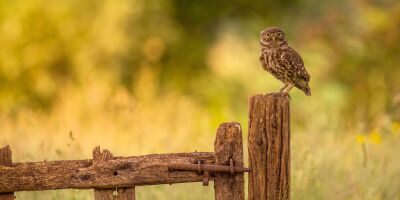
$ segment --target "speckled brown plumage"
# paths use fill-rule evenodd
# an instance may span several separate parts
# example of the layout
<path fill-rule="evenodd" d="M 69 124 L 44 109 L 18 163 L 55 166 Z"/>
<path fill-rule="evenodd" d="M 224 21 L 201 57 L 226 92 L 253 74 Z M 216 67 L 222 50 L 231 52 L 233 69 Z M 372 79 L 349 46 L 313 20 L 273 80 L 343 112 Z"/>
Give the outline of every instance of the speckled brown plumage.
<path fill-rule="evenodd" d="M 302 59 L 300 55 L 293 49 L 289 46 L 284 35 L 283 31 L 276 27 L 270 27 L 261 32 L 261 41 L 260 39 L 261 49 L 260 60 L 264 69 L 272 74 L 276 78 L 284 83 L 284 85 L 279 92 L 289 93 L 293 86 L 303 91 L 307 96 L 311 96 L 311 90 L 309 86 L 310 76 L 306 70 Z"/>

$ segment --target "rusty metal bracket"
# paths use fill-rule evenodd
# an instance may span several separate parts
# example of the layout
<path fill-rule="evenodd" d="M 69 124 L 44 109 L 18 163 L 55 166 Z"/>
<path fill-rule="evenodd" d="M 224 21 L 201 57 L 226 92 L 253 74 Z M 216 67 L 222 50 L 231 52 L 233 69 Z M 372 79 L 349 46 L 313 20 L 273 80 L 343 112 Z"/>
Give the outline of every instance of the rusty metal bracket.
<path fill-rule="evenodd" d="M 208 185 L 210 174 L 210 172 L 231 173 L 233 175 L 236 173 L 240 173 L 249 172 L 252 170 L 251 169 L 239 166 L 234 166 L 234 161 L 231 157 L 230 160 L 229 166 L 225 165 L 207 164 L 203 164 L 201 160 L 197 161 L 197 164 L 177 163 L 170 163 L 169 166 L 169 170 L 172 171 L 176 170 L 185 171 L 196 171 L 199 175 L 203 173 L 203 185 L 206 186 Z"/>
<path fill-rule="evenodd" d="M 199 175 L 203 171 L 217 172 L 228 173 L 236 173 L 251 172 L 251 169 L 239 166 L 234 166 L 228 165 L 230 166 L 225 165 L 205 164 L 200 163 L 195 164 L 181 163 L 170 163 L 169 166 L 169 170 L 172 171 L 176 170 L 187 171 L 195 171 L 200 172 Z"/>
<path fill-rule="evenodd" d="M 204 171 L 203 178 L 203 186 L 208 186 L 209 182 L 209 171 Z"/>
<path fill-rule="evenodd" d="M 234 165 L 234 161 L 231 157 L 230 160 L 230 171 L 233 176 L 235 173 Z"/>
<path fill-rule="evenodd" d="M 202 161 L 198 160 L 197 163 L 197 173 L 200 174 L 201 174 L 201 165 Z"/>

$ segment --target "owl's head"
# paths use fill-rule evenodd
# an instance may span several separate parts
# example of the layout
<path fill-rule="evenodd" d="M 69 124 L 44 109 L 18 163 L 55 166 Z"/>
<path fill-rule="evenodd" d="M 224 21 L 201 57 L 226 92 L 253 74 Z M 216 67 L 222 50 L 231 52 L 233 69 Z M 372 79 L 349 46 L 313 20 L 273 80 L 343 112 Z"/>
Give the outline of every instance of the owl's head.
<path fill-rule="evenodd" d="M 276 27 L 269 27 L 267 28 L 261 32 L 260 38 L 260 43 L 262 48 L 276 48 L 287 44 L 287 42 L 284 33 L 280 28 Z"/>

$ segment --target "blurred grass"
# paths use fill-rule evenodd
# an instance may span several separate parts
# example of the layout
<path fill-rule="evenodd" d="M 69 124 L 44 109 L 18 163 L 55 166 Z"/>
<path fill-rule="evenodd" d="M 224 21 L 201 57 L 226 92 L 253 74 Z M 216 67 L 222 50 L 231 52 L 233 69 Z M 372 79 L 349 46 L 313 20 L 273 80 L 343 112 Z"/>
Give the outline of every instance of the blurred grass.
<path fill-rule="evenodd" d="M 292 154 L 292 199 L 311 199 L 400 200 L 400 162 L 397 155 L 400 150 L 400 70 L 397 66 L 400 61 L 400 2 L 391 0 L 373 1 L 347 1 L 289 0 L 273 2 L 239 0 L 234 2 L 203 0 L 202 2 L 170 0 L 150 1 L 131 0 L 113 1 L 95 1 L 1 0 L 0 8 L 0 146 L 11 144 L 14 162 L 90 158 L 93 148 L 98 145 L 109 150 L 115 155 L 126 156 L 156 153 L 195 151 L 212 151 L 216 129 L 221 122 L 239 121 L 242 125 L 246 150 L 247 126 L 247 100 L 249 96 L 278 90 L 281 84 L 263 71 L 258 61 L 259 47 L 259 32 L 267 26 L 280 26 L 286 31 L 289 42 L 302 56 L 311 77 L 312 97 L 308 98 L 296 89 L 291 92 Z M 194 183 L 170 185 L 138 187 L 136 196 L 140 199 L 213 199 L 213 188 Z M 19 199 L 92 199 L 91 190 L 61 190 L 37 192 L 17 192 Z"/>
<path fill-rule="evenodd" d="M 213 151 L 213 143 L 217 125 L 211 125 L 211 112 L 186 97 L 175 94 L 167 94 L 162 97 L 151 96 L 150 92 L 140 98 L 135 98 L 121 88 L 106 101 L 102 102 L 101 98 L 104 86 L 95 86 L 100 90 L 92 97 L 88 95 L 97 89 L 91 88 L 79 94 L 74 90 L 65 90 L 65 96 L 50 114 L 37 113 L 25 111 L 20 113 L 13 119 L 3 117 L 0 123 L 0 131 L 2 135 L 1 145 L 11 144 L 14 162 L 65 159 L 79 159 L 90 158 L 92 149 L 97 145 L 109 149 L 116 155 L 138 155 L 152 153 L 182 152 L 189 151 Z M 356 134 L 325 128 L 331 127 L 328 112 L 315 112 L 308 115 L 320 115 L 320 122 L 307 123 L 306 127 L 292 126 L 292 195 L 294 199 L 352 199 L 395 199 L 399 197 L 400 163 L 396 153 L 400 151 L 400 130 L 397 124 L 383 124 L 381 129 L 361 135 L 361 141 Z M 141 187 L 137 188 L 137 197 L 141 199 L 213 199 L 213 186 L 204 187 L 199 183 Z M 91 199 L 92 191 L 62 190 L 60 191 L 32 192 L 17 193 L 17 197 L 23 199 Z M 244 141 L 247 137 L 246 114 L 238 117 L 244 128 Z M 363 166 L 364 158 L 360 142 L 365 142 L 367 149 L 367 165 Z M 305 111 L 292 109 L 293 118 Z M 293 95 L 292 106 L 296 107 L 299 97 Z M 222 122 L 230 119 L 226 117 Z M 246 107 L 246 102 L 241 107 Z M 143 76 L 149 76 L 145 72 Z"/>

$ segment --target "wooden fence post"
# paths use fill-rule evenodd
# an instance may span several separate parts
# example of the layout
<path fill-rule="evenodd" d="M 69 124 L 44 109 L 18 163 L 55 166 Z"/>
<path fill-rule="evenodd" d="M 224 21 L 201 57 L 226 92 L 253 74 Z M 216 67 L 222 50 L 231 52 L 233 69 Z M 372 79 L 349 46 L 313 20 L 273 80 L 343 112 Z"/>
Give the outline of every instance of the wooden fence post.
<path fill-rule="evenodd" d="M 0 149 L 0 166 L 11 166 L 12 162 L 12 153 L 10 148 L 8 145 Z M 13 192 L 9 192 L 11 193 L 0 193 L 0 200 L 14 200 L 15 197 Z"/>
<path fill-rule="evenodd" d="M 249 134 L 248 138 L 249 162 L 249 167 L 253 170 L 249 174 L 249 200 L 290 200 L 290 107 L 288 95 L 276 93 L 263 95 L 255 95 L 249 99 Z"/>
<path fill-rule="evenodd" d="M 118 188 L 117 191 L 117 199 L 120 200 L 135 200 L 135 187 L 130 187 L 132 188 Z"/>
<path fill-rule="evenodd" d="M 118 188 L 117 190 L 111 189 L 95 189 L 94 192 L 94 199 L 97 200 L 111 200 L 115 199 L 120 200 L 134 200 L 135 198 L 135 189 L 134 187 L 132 188 Z M 101 152 L 99 146 L 97 146 L 93 151 L 93 165 L 100 162 L 105 162 L 109 160 L 113 157 L 112 153 L 108 150 L 106 149 Z M 114 196 L 113 192 L 116 192 L 116 195 Z"/>
<path fill-rule="evenodd" d="M 230 165 L 230 162 L 234 161 L 234 166 L 243 166 L 243 152 L 242 133 L 241 128 L 239 123 L 224 123 L 220 125 L 217 131 L 217 134 L 214 146 L 215 150 L 215 164 L 222 165 Z M 243 173 L 216 173 L 214 180 L 215 194 L 215 200 L 244 200 L 244 177 Z"/>

